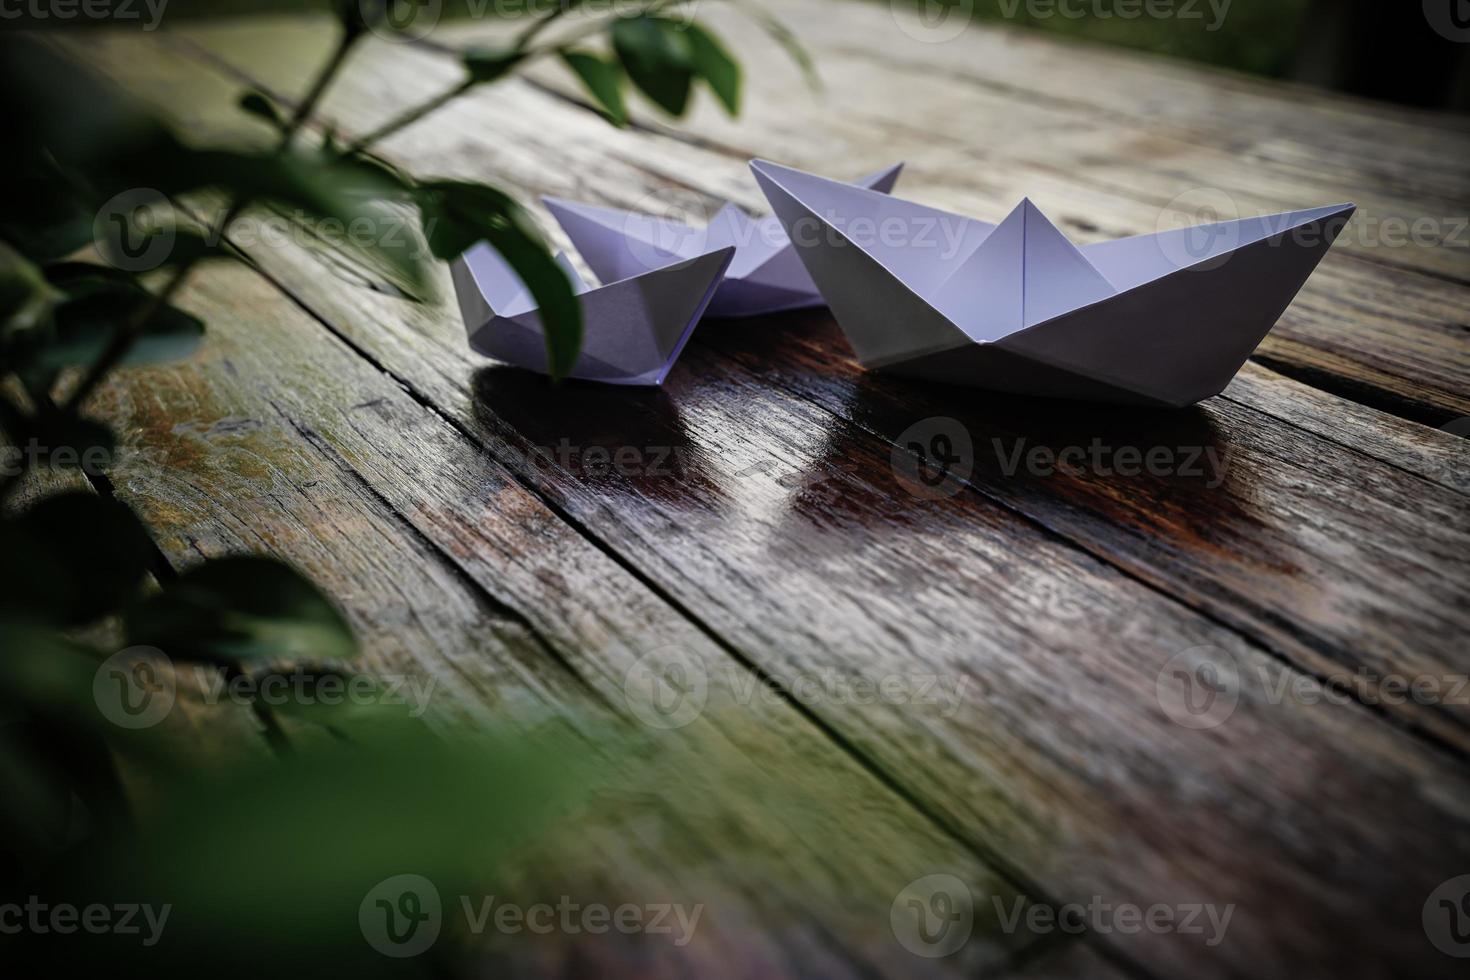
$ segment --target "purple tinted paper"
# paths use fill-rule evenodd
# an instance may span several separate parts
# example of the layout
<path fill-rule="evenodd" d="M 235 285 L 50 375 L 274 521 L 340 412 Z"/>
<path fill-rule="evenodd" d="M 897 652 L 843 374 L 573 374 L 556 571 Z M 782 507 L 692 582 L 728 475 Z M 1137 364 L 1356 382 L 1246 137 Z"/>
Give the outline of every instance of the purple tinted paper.
<path fill-rule="evenodd" d="M 1219 223 L 1077 247 L 1026 199 L 998 227 L 760 160 L 751 168 L 804 264 L 864 366 L 917 377 L 1035 395 L 1175 406 L 1187 406 L 1221 391 L 1284 312 L 1356 209 L 1348 204 Z"/>
<path fill-rule="evenodd" d="M 584 320 L 584 337 L 581 351 L 569 377 L 625 385 L 661 385 L 709 303 L 735 251 L 728 246 L 684 259 L 676 256 L 660 267 L 609 280 L 603 286 L 592 286 L 582 280 L 563 254 L 556 257 L 569 277 L 581 303 Z M 518 276 L 498 253 L 482 242 L 452 263 L 451 274 L 471 346 L 480 353 L 539 373 L 547 373 L 545 339 L 533 300 Z"/>
<path fill-rule="evenodd" d="M 542 200 L 594 273 L 604 282 L 631 276 L 668 263 L 724 247 L 733 247 L 736 252 L 706 312 L 715 317 L 743 317 L 822 305 L 824 301 L 796 253 L 783 225 L 775 216 L 753 219 L 733 204 L 725 204 L 704 228 L 618 209 L 546 197 Z M 852 184 L 884 195 L 891 191 L 902 169 L 901 163 L 859 179 Z"/>

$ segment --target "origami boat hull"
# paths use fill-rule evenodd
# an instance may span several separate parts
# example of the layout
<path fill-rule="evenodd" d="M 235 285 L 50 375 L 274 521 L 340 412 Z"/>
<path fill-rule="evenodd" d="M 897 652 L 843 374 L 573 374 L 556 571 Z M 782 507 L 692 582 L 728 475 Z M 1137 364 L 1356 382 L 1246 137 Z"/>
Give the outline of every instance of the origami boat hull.
<path fill-rule="evenodd" d="M 548 197 L 542 200 L 594 273 L 606 282 L 723 247 L 735 247 L 736 253 L 706 312 L 714 317 L 745 317 L 820 306 L 825 302 L 795 251 L 780 221 L 773 217 L 754 219 L 732 204 L 726 204 L 703 228 L 629 211 Z M 898 164 L 856 180 L 852 185 L 887 194 L 893 187 L 904 165 Z"/>
<path fill-rule="evenodd" d="M 1027 200 L 998 226 L 863 191 L 759 160 L 751 168 L 863 366 L 903 375 L 1032 395 L 1154 405 L 1187 406 L 1221 391 L 1281 316 L 1350 217 L 1351 204 L 1206 226 L 1081 247 L 1074 246 Z M 924 247 L 918 228 L 939 228 Z M 878 232 L 862 236 L 858 226 Z"/>
<path fill-rule="evenodd" d="M 584 344 L 568 377 L 619 385 L 661 385 L 713 296 L 735 251 L 726 247 L 597 287 L 587 286 L 563 256 L 557 256 L 578 294 L 584 318 Z M 481 354 L 540 373 L 548 373 L 545 340 L 538 314 L 520 280 L 497 253 L 482 242 L 452 263 L 451 274 L 471 347 Z"/>

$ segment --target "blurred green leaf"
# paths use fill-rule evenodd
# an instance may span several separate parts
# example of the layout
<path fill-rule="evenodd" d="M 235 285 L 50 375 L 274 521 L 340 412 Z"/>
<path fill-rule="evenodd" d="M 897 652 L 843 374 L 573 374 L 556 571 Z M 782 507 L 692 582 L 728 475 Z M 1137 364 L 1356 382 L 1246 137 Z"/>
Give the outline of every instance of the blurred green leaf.
<path fill-rule="evenodd" d="M 251 90 L 241 96 L 238 103 L 241 109 L 250 114 L 267 122 L 279 131 L 284 132 L 287 126 L 287 121 L 281 114 L 274 101 L 265 93 L 259 90 Z"/>
<path fill-rule="evenodd" d="M 524 52 L 507 49 L 484 48 L 470 48 L 462 53 L 462 62 L 471 80 L 476 84 L 486 84 L 499 80 L 515 68 L 526 57 Z"/>
<path fill-rule="evenodd" d="M 627 114 L 622 94 L 622 72 L 616 63 L 606 61 L 590 53 L 578 51 L 564 51 L 561 58 L 575 73 L 606 116 L 614 125 L 623 126 L 627 123 Z"/>
<path fill-rule="evenodd" d="M 559 267 L 527 214 L 507 195 L 491 187 L 469 183 L 444 181 L 421 184 L 419 192 L 424 230 L 434 256 L 450 262 L 477 243 L 485 240 L 510 264 L 536 300 L 547 347 L 548 371 L 554 379 L 564 376 L 575 363 L 581 347 L 583 326 L 581 306 L 563 270 Z"/>
<path fill-rule="evenodd" d="M 12 850 L 23 860 L 33 861 L 60 849 L 65 842 L 72 822 L 72 789 L 66 776 L 54 763 L 47 731 L 36 721 L 28 719 L 0 725 L 0 785 L 6 786 L 6 801 L 0 808 L 0 850 Z"/>
<path fill-rule="evenodd" d="M 55 630 L 36 622 L 32 611 L 7 609 L 0 616 L 0 681 L 0 708 L 15 718 L 68 718 L 91 725 L 101 720 L 93 695 L 93 683 L 100 660 L 96 652 L 66 638 Z"/>
<path fill-rule="evenodd" d="M 50 339 L 52 310 L 61 297 L 60 291 L 50 284 L 41 270 L 4 242 L 0 240 L 0 371 L 17 368 L 30 360 L 31 354 Z"/>
<path fill-rule="evenodd" d="M 6 182 L 6 206 L 0 213 L 0 236 L 14 243 L 19 250 L 36 262 L 45 262 L 67 256 L 93 243 L 95 212 L 78 199 L 73 189 L 58 177 L 39 168 L 30 169 L 24 173 L 14 173 L 18 166 L 0 167 L 0 175 Z M 24 149 L 18 147 L 13 153 L 18 157 L 24 154 Z"/>
<path fill-rule="evenodd" d="M 821 82 L 814 63 L 811 57 L 794 33 L 779 20 L 753 2 L 738 2 L 735 7 L 747 14 L 754 21 L 779 45 L 783 48 L 800 69 L 809 88 L 816 90 L 821 90 Z"/>
<path fill-rule="evenodd" d="M 328 661 L 350 658 L 356 654 L 356 643 L 348 625 L 334 605 L 307 579 L 290 567 L 267 557 L 241 556 L 209 561 L 164 584 L 161 591 L 130 608 L 126 614 L 128 643 L 157 647 L 174 659 L 234 665 L 260 660 L 293 659 Z"/>
<path fill-rule="evenodd" d="M 171 909 L 163 941 L 146 948 L 137 939 L 76 931 L 61 943 L 25 934 L 14 940 L 48 952 L 48 964 L 130 975 L 191 975 L 207 962 L 212 977 L 256 977 L 288 967 L 291 976 L 442 976 L 464 946 L 463 929 L 455 927 L 460 895 L 497 894 L 514 879 L 516 863 L 559 827 L 560 818 L 605 780 L 587 763 L 588 743 L 570 736 L 537 732 L 442 741 L 420 731 L 364 751 L 353 744 L 329 740 L 313 742 L 280 763 L 238 764 L 215 778 L 170 785 L 159 794 L 145 835 L 107 834 L 43 883 L 47 901 L 147 903 Z M 383 956 L 364 927 L 384 921 L 375 901 L 397 902 L 408 889 L 443 908 L 444 931 L 429 954 L 405 960 Z M 237 944 L 226 957 L 218 955 L 228 936 L 266 936 L 270 941 Z"/>
<path fill-rule="evenodd" d="M 116 448 L 115 436 L 110 427 L 104 423 L 48 408 L 29 418 L 24 434 L 28 442 L 34 440 L 33 445 L 46 448 L 45 455 L 36 460 L 37 464 L 58 468 L 78 468 L 90 473 L 100 473 L 109 468 L 115 458 Z"/>
<path fill-rule="evenodd" d="M 0 609 L 63 625 L 78 625 L 91 622 L 117 608 L 135 593 L 147 574 L 153 545 L 136 517 L 123 503 L 81 491 L 51 495 L 18 516 L 0 523 L 0 539 L 7 545 L 0 552 Z M 59 446 L 42 446 L 53 453 Z"/>
<path fill-rule="evenodd" d="M 637 87 L 664 110 L 675 116 L 682 115 L 687 106 L 690 89 L 695 72 L 689 35 L 674 21 L 649 14 L 617 19 L 610 28 L 613 46 L 628 75 Z"/>
<path fill-rule="evenodd" d="M 696 72 L 705 80 L 730 115 L 737 115 L 740 107 L 741 76 L 740 67 L 716 38 L 697 24 L 691 23 L 684 28 L 688 37 Z"/>
<path fill-rule="evenodd" d="M 153 305 L 155 297 L 140 287 L 108 279 L 78 280 L 70 285 L 68 298 L 55 309 L 56 331 L 54 341 L 37 352 L 33 360 L 38 366 L 54 368 L 92 364 L 125 323 Z M 142 364 L 173 360 L 189 356 L 198 347 L 204 332 L 203 321 L 170 305 L 164 305 L 150 314 L 141 336 L 121 364 Z"/>

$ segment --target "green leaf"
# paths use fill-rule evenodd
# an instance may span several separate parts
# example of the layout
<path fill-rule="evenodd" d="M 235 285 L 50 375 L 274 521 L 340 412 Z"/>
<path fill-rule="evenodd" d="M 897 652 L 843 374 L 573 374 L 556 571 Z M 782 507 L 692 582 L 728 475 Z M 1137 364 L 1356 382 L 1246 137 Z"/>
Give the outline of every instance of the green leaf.
<path fill-rule="evenodd" d="M 561 58 L 576 74 L 608 119 L 616 126 L 624 126 L 627 121 L 627 114 L 622 94 L 622 73 L 617 64 L 600 58 L 590 53 L 578 51 L 564 51 Z"/>
<path fill-rule="evenodd" d="M 15 369 L 29 362 L 31 354 L 51 338 L 51 315 L 55 305 L 61 298 L 61 292 L 48 282 L 42 271 L 0 240 L 0 370 Z"/>
<path fill-rule="evenodd" d="M 35 621 L 37 617 L 7 609 L 8 615 L 0 615 L 0 678 L 0 708 L 8 715 L 66 717 L 79 721 L 97 721 L 98 715 L 92 689 L 99 662 L 95 652 L 67 639 L 56 630 Z"/>
<path fill-rule="evenodd" d="M 525 57 L 525 52 L 506 49 L 484 48 L 471 48 L 463 53 L 462 62 L 472 82 L 476 84 L 486 84 L 502 78 L 516 67 Z"/>
<path fill-rule="evenodd" d="M 251 90 L 241 96 L 238 103 L 242 110 L 267 122 L 279 131 L 284 132 L 287 127 L 287 121 L 281 114 L 274 101 L 265 93 L 259 90 Z"/>
<path fill-rule="evenodd" d="M 7 183 L 6 205 L 0 219 L 0 236 L 12 241 L 21 252 L 38 262 L 46 262 L 67 256 L 93 243 L 95 213 L 76 198 L 71 190 L 57 178 L 33 174 L 28 176 L 11 176 Z"/>
<path fill-rule="evenodd" d="M 125 617 L 128 643 L 157 647 L 176 660 L 192 660 L 229 665 L 274 659 L 328 661 L 351 658 L 357 650 L 350 628 L 336 608 L 310 581 L 288 566 L 267 557 L 241 556 L 210 561 L 165 584 L 161 591 L 131 608 Z"/>
<path fill-rule="evenodd" d="M 116 448 L 115 435 L 107 424 L 49 408 L 28 419 L 23 431 L 25 442 L 20 448 L 27 452 L 35 451 L 35 464 L 64 469 L 78 468 L 90 474 L 99 474 L 109 468 L 115 458 Z"/>
<path fill-rule="evenodd" d="M 644 15 L 617 19 L 612 25 L 611 34 L 613 46 L 627 73 L 637 87 L 664 110 L 675 116 L 682 115 L 687 106 L 689 93 L 694 76 L 693 56 L 688 35 L 675 22 L 661 17 Z"/>
<path fill-rule="evenodd" d="M 689 23 L 684 30 L 688 36 L 696 72 L 705 80 L 730 115 L 737 115 L 739 111 L 741 86 L 741 76 L 740 67 L 716 38 L 697 24 Z"/>
<path fill-rule="evenodd" d="M 0 524 L 0 538 L 6 545 L 0 552 L 0 608 L 63 625 L 81 625 L 114 611 L 137 590 L 148 570 L 153 545 L 132 511 L 117 501 L 80 491 L 49 496 L 22 514 Z"/>
<path fill-rule="evenodd" d="M 814 63 L 810 55 L 791 30 L 773 16 L 754 3 L 737 3 L 736 6 L 759 24 L 769 37 L 782 47 L 800 69 L 809 88 L 815 91 L 823 88 Z"/>
<path fill-rule="evenodd" d="M 424 231 L 434 256 L 449 262 L 482 240 L 488 243 L 507 261 L 529 290 L 539 307 L 538 314 L 547 345 L 548 373 L 554 378 L 563 377 L 574 365 L 581 348 L 583 327 L 581 306 L 569 282 L 524 210 L 503 192 L 484 185 L 447 181 L 421 184 L 419 193 Z"/>
<path fill-rule="evenodd" d="M 124 325 L 154 303 L 153 296 L 139 287 L 99 278 L 74 282 L 68 290 L 69 298 L 55 309 L 55 339 L 36 353 L 32 362 L 41 367 L 55 368 L 92 364 Z M 188 356 L 199 346 L 204 330 L 203 321 L 170 305 L 164 305 L 151 313 L 141 336 L 121 364 L 139 364 L 173 360 Z"/>

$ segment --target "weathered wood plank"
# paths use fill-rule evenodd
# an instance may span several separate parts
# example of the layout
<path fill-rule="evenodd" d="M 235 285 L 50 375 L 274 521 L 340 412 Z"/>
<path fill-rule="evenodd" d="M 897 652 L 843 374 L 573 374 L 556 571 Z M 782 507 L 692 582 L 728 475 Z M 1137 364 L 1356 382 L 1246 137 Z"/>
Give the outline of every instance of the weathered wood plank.
<path fill-rule="evenodd" d="M 1273 690 L 1302 680 L 1239 638 L 965 494 L 928 506 L 894 484 L 887 451 L 699 346 L 664 398 L 643 402 L 570 387 L 549 398 L 543 382 L 491 367 L 477 372 L 472 389 L 458 387 L 449 372 L 469 367 L 461 351 L 427 352 L 412 332 L 458 335 L 458 324 L 414 322 L 359 290 L 347 304 L 338 294 L 317 306 L 490 446 L 505 446 L 523 478 L 793 692 L 813 675 L 832 670 L 852 685 L 881 678 L 937 677 L 943 685 L 979 684 L 983 702 L 940 717 L 888 705 L 815 704 L 823 720 L 981 848 L 994 848 L 1054 895 L 1074 900 L 1094 894 L 1142 904 L 1207 898 L 1239 907 L 1222 972 L 1332 962 L 1438 968 L 1416 948 L 1418 918 L 1397 913 L 1436 879 L 1459 822 L 1461 779 L 1438 755 L 1349 705 L 1308 704 L 1319 690 L 1278 705 Z M 1206 733 L 1175 731 L 1154 701 L 1156 680 L 1175 654 L 1202 646 L 1225 651 L 1241 671 L 1240 702 L 1228 723 Z M 1198 964 L 1199 946 L 1182 937 L 1109 939 L 1159 972 Z M 1370 916 L 1377 926 L 1346 946 L 1315 947 L 1329 931 L 1318 916 Z M 651 468 L 628 476 L 602 472 L 587 453 L 631 447 Z M 1291 781 L 1281 772 L 1328 773 L 1342 808 L 1324 812 L 1317 777 Z M 298 255 L 265 264 L 278 276 L 293 266 L 301 289 L 313 274 Z M 570 439 L 571 462 L 541 464 L 535 452 Z M 1350 866 L 1305 841 L 1324 841 L 1364 858 Z M 670 446 L 687 462 L 671 474 L 651 467 Z"/>
<path fill-rule="evenodd" d="M 1161 974 L 1184 968 L 1210 975 L 1306 968 L 1448 972 L 1423 942 L 1418 909 L 1457 843 L 1456 827 L 1470 787 L 1437 753 L 1354 707 L 1275 698 L 1273 689 L 1298 677 L 1243 639 L 969 492 L 925 504 L 906 494 L 893 475 L 888 444 L 779 389 L 698 340 L 664 396 L 649 399 L 571 385 L 555 391 L 513 370 L 476 369 L 451 311 L 415 309 L 360 288 L 323 288 L 324 276 L 307 252 L 258 250 L 252 255 L 342 332 L 496 454 L 590 535 L 790 689 L 819 668 L 852 678 L 929 674 L 983 683 L 985 703 L 942 718 L 885 705 L 814 705 L 811 710 L 979 848 L 993 848 L 1056 896 L 1140 902 L 1213 899 L 1238 905 L 1228 941 L 1207 960 L 1188 936 L 1108 938 Z M 556 103 L 534 103 L 543 136 L 523 136 L 513 117 L 478 99 L 444 121 L 457 155 L 419 133 L 393 147 L 421 168 L 482 174 L 548 160 Z M 1155 702 L 1157 678 L 1174 654 L 1204 645 L 1227 651 L 1242 672 L 1238 701 L 1229 722 L 1203 732 L 1174 727 Z M 588 447 L 678 447 L 683 463 L 677 472 L 590 473 Z M 574 454 L 568 462 L 542 461 L 533 451 L 568 438 Z M 330 111 L 346 119 L 365 110 L 345 93 Z M 1341 922 L 1372 920 L 1373 928 L 1342 935 Z M 367 94 L 365 78 L 343 88 Z M 1321 805 L 1326 784 L 1337 805 Z"/>
<path fill-rule="evenodd" d="M 890 905 L 908 881 L 937 870 L 959 875 L 979 894 L 1013 895 L 1016 891 L 820 734 L 789 702 L 767 696 L 758 679 L 522 489 L 513 476 L 247 269 L 217 267 L 206 272 L 180 302 L 211 325 L 207 345 L 195 361 L 129 373 L 101 393 L 94 408 L 125 432 L 129 453 L 114 476 L 118 494 L 144 516 L 170 559 L 185 568 L 197 558 L 247 550 L 277 554 L 294 562 L 340 602 L 365 647 L 361 666 L 375 676 L 405 679 L 445 719 L 528 727 L 558 719 L 579 726 L 634 723 L 648 707 L 627 692 L 626 676 L 641 657 L 664 650 L 708 679 L 702 714 L 654 741 L 640 771 L 611 749 L 608 764 L 623 766 L 621 787 L 598 798 L 548 874 L 579 882 L 589 875 L 620 891 L 580 896 L 584 902 L 627 893 L 705 903 L 704 930 L 689 949 L 656 943 L 634 951 L 650 972 L 695 968 L 716 975 L 739 975 L 766 961 L 779 975 L 903 973 L 913 962 L 887 925 Z M 1008 953 L 1036 937 L 997 932 L 989 907 L 977 910 L 976 935 L 956 959 L 937 965 L 936 972 L 1003 969 Z"/>
<path fill-rule="evenodd" d="M 1415 427 L 1438 454 L 1404 468 L 1409 445 L 1394 447 L 1388 466 L 1259 415 L 1254 406 L 1272 404 L 1271 393 L 1295 387 L 1282 382 L 1270 390 L 1237 386 L 1236 396 L 1267 395 L 1246 408 L 1220 399 L 1176 426 L 1167 449 L 1179 465 L 1200 471 L 1135 481 L 1124 496 L 1098 475 L 1053 474 L 1039 480 L 1005 473 L 991 443 L 999 439 L 1009 454 L 1038 446 L 1053 451 L 1102 439 L 1112 451 L 1124 444 L 1145 455 L 1156 443 L 1125 419 L 1088 432 L 1088 421 L 1065 425 L 1075 408 L 1051 405 L 1004 410 L 1005 399 L 924 395 L 915 385 L 859 377 L 837 334 L 732 327 L 711 333 L 712 342 L 753 371 L 769 370 L 795 393 L 893 440 L 927 415 L 955 416 L 977 436 L 982 487 L 996 499 L 1137 575 L 1227 621 L 1313 673 L 1377 700 L 1384 679 L 1425 676 L 1450 685 L 1466 668 L 1458 639 L 1466 625 L 1453 598 L 1469 575 L 1461 561 L 1467 516 L 1464 498 L 1404 477 L 1390 468 L 1431 469 L 1446 458 L 1463 464 L 1470 456 L 1463 441 Z M 660 185 L 636 168 L 570 149 L 586 120 L 528 92 L 525 99 L 539 107 L 532 122 L 485 102 L 450 109 L 442 127 L 400 138 L 411 165 L 463 173 L 484 172 L 469 146 L 478 143 L 517 179 L 545 189 L 546 159 L 571 157 L 566 170 L 605 181 L 615 203 L 658 194 Z M 1470 748 L 1469 705 L 1396 701 L 1388 710 L 1456 745 Z M 330 106 L 346 122 L 385 110 L 381 94 L 371 95 L 349 74 Z M 1177 509 L 1211 507 L 1220 525 L 1208 539 L 1184 531 Z M 1308 532 L 1329 513 L 1357 530 L 1358 541 Z M 1362 502 L 1324 510 L 1346 480 L 1361 488 Z M 382 78 L 384 67 L 368 57 L 358 71 Z M 473 131 L 479 126 L 500 134 L 493 148 Z M 1347 436 L 1333 412 L 1317 420 Z M 1299 418 L 1303 403 L 1331 407 L 1304 394 L 1293 409 Z M 1044 437 L 1030 424 L 1040 417 L 1051 419 Z M 1442 540 L 1433 548 L 1419 536 L 1425 528 Z M 799 351 L 782 342 L 804 335 Z M 1372 452 L 1367 440 L 1352 448 Z"/>

